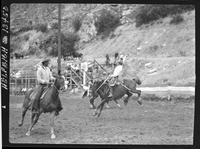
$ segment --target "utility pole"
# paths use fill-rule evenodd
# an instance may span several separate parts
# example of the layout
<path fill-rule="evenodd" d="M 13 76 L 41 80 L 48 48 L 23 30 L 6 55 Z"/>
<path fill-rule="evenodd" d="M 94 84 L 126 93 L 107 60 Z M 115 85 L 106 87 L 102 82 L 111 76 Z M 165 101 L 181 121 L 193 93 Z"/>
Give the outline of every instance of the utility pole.
<path fill-rule="evenodd" d="M 58 61 L 57 59 L 58 65 L 58 75 L 62 74 L 61 73 L 61 5 L 59 2 L 58 7 Z"/>

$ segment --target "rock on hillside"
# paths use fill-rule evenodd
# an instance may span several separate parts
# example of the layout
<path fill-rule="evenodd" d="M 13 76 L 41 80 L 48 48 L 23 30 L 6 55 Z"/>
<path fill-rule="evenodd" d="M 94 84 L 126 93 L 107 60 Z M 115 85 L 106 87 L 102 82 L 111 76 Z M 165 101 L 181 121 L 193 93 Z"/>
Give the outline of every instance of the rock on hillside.
<path fill-rule="evenodd" d="M 125 24 L 118 27 L 110 38 L 103 40 L 99 40 L 97 39 L 83 45 L 81 52 L 85 55 L 85 59 L 89 60 L 94 58 L 103 63 L 105 62 L 105 55 L 108 54 L 113 57 L 115 52 L 120 52 L 123 54 L 129 55 L 125 65 L 124 72 L 123 76 L 130 78 L 135 75 L 138 75 L 142 78 L 144 86 L 160 86 L 173 85 L 180 86 L 185 85 L 190 86 L 195 84 L 195 18 L 195 12 L 193 11 L 182 14 L 184 21 L 177 25 L 173 25 L 169 23 L 171 21 L 171 17 L 166 17 L 168 18 L 158 20 L 153 23 L 148 25 L 144 25 L 140 28 L 136 28 L 134 24 Z M 152 68 L 146 68 L 144 64 L 153 63 Z"/>
<path fill-rule="evenodd" d="M 81 39 L 78 45 L 79 51 L 84 54 L 84 60 L 90 60 L 97 59 L 100 63 L 104 63 L 106 53 L 113 57 L 115 52 L 119 52 L 128 55 L 124 68 L 124 72 L 123 76 L 131 78 L 136 74 L 141 77 L 143 82 L 142 85 L 147 86 L 159 86 L 174 85 L 178 86 L 191 85 L 195 85 L 195 11 L 191 11 L 181 14 L 185 20 L 178 24 L 169 24 L 172 19 L 171 16 L 158 20 L 146 25 L 136 28 L 134 19 L 135 11 L 138 5 L 106 4 L 108 5 L 94 4 L 66 4 L 62 6 L 62 33 L 73 32 L 72 22 L 71 21 L 74 16 L 79 15 L 83 18 L 83 23 L 78 33 L 80 35 Z M 33 25 L 38 23 L 51 24 L 57 21 L 57 4 L 25 4 L 23 5 L 11 4 L 11 30 L 15 31 L 25 26 L 29 25 L 30 21 L 31 21 Z M 121 23 L 108 38 L 102 39 L 97 37 L 96 29 L 94 25 L 95 19 L 101 9 L 106 9 L 121 15 Z M 25 52 L 31 49 L 39 49 L 38 43 L 49 36 L 50 28 L 48 32 L 44 33 L 33 30 L 25 31 L 11 37 L 11 48 L 14 42 L 16 51 L 20 50 Z M 37 57 L 42 56 L 39 52 Z M 29 63 L 27 58 L 27 68 Z M 145 65 L 151 62 L 151 65 Z"/>

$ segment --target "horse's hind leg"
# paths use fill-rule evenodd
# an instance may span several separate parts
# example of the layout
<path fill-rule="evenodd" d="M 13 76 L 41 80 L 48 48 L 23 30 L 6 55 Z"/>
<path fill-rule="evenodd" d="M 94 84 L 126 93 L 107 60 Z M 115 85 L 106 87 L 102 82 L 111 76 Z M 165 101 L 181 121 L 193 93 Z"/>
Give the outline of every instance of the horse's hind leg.
<path fill-rule="evenodd" d="M 23 124 L 24 118 L 26 113 L 28 109 L 28 108 L 23 107 L 22 112 L 22 116 L 21 120 L 18 125 L 20 128 Z"/>
<path fill-rule="evenodd" d="M 124 105 L 127 105 L 129 99 L 132 95 L 133 94 L 128 92 L 127 95 L 128 95 L 124 100 Z"/>
<path fill-rule="evenodd" d="M 31 116 L 31 124 L 26 134 L 28 136 L 30 136 L 30 133 L 33 127 L 37 122 L 41 113 L 40 111 L 40 113 L 36 113 L 32 111 Z"/>
<path fill-rule="evenodd" d="M 140 95 L 141 95 L 141 90 L 132 90 L 133 93 L 137 93 L 138 95 L 137 101 L 139 104 L 142 105 L 142 99 L 140 98 Z M 131 94 L 131 93 L 128 93 L 128 94 Z M 128 99 L 127 99 L 127 102 L 128 102 Z M 129 97 L 126 97 L 129 98 Z M 128 95 L 128 96 L 130 96 Z M 126 100 L 126 99 L 125 99 Z M 127 103 L 126 104 L 127 104 Z"/>
<path fill-rule="evenodd" d="M 24 118 L 28 109 L 29 109 L 31 105 L 31 101 L 27 99 L 23 105 L 22 110 L 22 116 L 21 120 L 18 125 L 20 128 L 23 124 Z"/>
<path fill-rule="evenodd" d="M 136 90 L 138 94 L 138 98 L 137 101 L 141 106 L 142 104 L 142 100 L 140 96 L 141 94 L 141 90 Z"/>

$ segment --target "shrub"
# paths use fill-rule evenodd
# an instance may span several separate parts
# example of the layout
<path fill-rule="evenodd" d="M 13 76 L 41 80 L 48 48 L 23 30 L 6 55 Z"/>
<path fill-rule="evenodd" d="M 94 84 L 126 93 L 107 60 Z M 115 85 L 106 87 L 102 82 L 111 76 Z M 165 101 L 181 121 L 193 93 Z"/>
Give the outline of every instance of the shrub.
<path fill-rule="evenodd" d="M 18 31 L 19 33 L 28 31 L 33 29 L 33 27 L 31 26 L 25 26 L 23 27 Z"/>
<path fill-rule="evenodd" d="M 175 15 L 173 16 L 171 22 L 170 20 L 170 24 L 177 24 L 181 23 L 184 19 L 183 18 L 180 14 Z"/>
<path fill-rule="evenodd" d="M 80 39 L 78 35 L 73 33 L 67 33 L 65 36 L 62 32 L 61 35 L 61 53 L 63 56 L 67 55 L 67 53 L 73 54 L 72 53 L 77 50 L 75 47 L 76 42 Z M 58 33 L 56 32 L 52 32 L 51 34 L 46 37 L 47 38 L 43 40 L 45 41 L 40 42 L 43 44 L 40 45 L 40 49 L 43 49 L 45 52 L 46 53 L 51 56 L 57 56 L 58 54 L 58 44 L 57 46 L 58 40 Z"/>
<path fill-rule="evenodd" d="M 29 39 L 29 35 L 25 35 L 24 38 L 25 41 L 28 41 Z"/>
<path fill-rule="evenodd" d="M 138 27 L 142 25 L 142 24 L 146 24 L 152 21 L 159 20 L 157 19 L 163 18 L 169 15 L 176 14 L 180 14 L 180 13 L 194 9 L 194 6 L 192 5 L 157 5 L 153 4 L 151 5 L 147 5 L 139 7 L 137 11 L 138 13 L 136 15 L 136 27 Z"/>
<path fill-rule="evenodd" d="M 38 31 L 40 31 L 44 33 L 47 32 L 48 28 L 47 29 L 47 24 L 39 24 L 35 25 L 34 29 Z"/>
<path fill-rule="evenodd" d="M 13 36 L 15 37 L 11 37 L 10 41 L 11 39 L 10 45 L 10 49 L 12 49 L 11 53 L 12 52 L 14 52 L 20 49 L 21 49 L 22 38 L 21 38 L 18 36 Z"/>
<path fill-rule="evenodd" d="M 24 26 L 19 29 L 14 31 L 15 30 L 11 30 L 10 35 L 15 36 L 16 36 L 21 33 L 24 32 L 26 32 L 30 30 L 33 30 L 33 26 Z"/>
<path fill-rule="evenodd" d="M 52 22 L 51 28 L 54 29 L 58 29 L 58 24 L 59 23 L 55 22 L 53 24 Z"/>
<path fill-rule="evenodd" d="M 97 30 L 97 35 L 103 34 L 104 35 L 109 35 L 111 31 L 113 31 L 119 24 L 120 26 L 120 20 L 119 16 L 113 14 L 109 11 L 104 9 L 101 12 L 99 18 L 98 16 L 96 23 L 95 21 L 95 26 Z"/>
<path fill-rule="evenodd" d="M 72 25 L 74 29 L 75 32 L 79 31 L 80 28 L 82 24 L 82 20 L 81 17 L 77 16 L 76 15 L 72 21 Z"/>
<path fill-rule="evenodd" d="M 33 46 L 30 46 L 28 50 L 28 53 L 26 54 L 30 55 L 34 55 L 37 51 L 36 50 L 38 49 Z"/>

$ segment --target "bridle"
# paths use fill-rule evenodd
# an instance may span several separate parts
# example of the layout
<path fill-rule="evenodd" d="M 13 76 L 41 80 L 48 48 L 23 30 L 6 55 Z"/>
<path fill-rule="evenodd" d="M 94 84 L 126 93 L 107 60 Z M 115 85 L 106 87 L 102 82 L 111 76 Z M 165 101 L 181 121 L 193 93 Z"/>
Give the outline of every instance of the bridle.
<path fill-rule="evenodd" d="M 102 83 L 101 84 L 95 91 L 96 92 L 104 85 L 102 84 L 106 84 L 104 83 L 108 80 L 104 80 L 104 82 Z"/>
<path fill-rule="evenodd" d="M 55 82 L 54 81 L 53 86 L 57 91 L 59 94 L 59 90 L 61 89 L 59 89 L 55 86 Z M 63 79 L 64 79 L 64 78 L 63 77 Z"/>
<path fill-rule="evenodd" d="M 55 85 L 54 83 L 53 86 L 57 91 L 59 94 L 59 90 Z"/>

